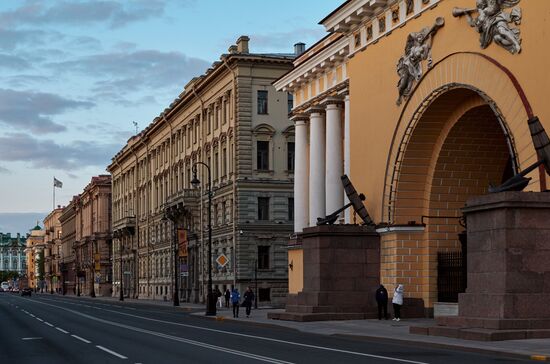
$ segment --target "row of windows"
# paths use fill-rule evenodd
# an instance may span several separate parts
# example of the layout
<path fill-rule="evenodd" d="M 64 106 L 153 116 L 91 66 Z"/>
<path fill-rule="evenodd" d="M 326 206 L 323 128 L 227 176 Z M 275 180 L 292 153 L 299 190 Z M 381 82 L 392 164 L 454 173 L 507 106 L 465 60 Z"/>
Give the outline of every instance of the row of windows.
<path fill-rule="evenodd" d="M 270 159 L 269 155 L 270 143 L 269 141 L 257 141 L 256 147 L 257 155 L 257 161 L 256 166 L 257 170 L 264 171 L 270 170 L 269 159 Z M 295 159 L 295 142 L 287 142 L 287 156 L 286 160 L 287 164 L 287 171 L 294 171 Z"/>
<path fill-rule="evenodd" d="M 257 93 L 257 112 L 258 114 L 263 115 L 268 114 L 268 91 L 266 90 L 258 90 Z M 293 95 L 289 93 L 288 96 L 288 112 L 289 114 L 292 110 L 293 106 Z"/>
<path fill-rule="evenodd" d="M 270 220 L 270 197 L 258 197 L 257 202 L 258 210 L 257 219 L 262 221 L 266 221 Z M 287 198 L 287 217 L 289 221 L 294 221 L 294 198 Z"/>

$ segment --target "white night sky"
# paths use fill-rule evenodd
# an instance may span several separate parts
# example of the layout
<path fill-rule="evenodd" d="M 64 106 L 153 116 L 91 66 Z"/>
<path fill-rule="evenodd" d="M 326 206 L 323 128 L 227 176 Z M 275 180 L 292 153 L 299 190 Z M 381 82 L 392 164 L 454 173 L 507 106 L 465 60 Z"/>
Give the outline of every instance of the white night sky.
<path fill-rule="evenodd" d="M 53 176 L 63 182 L 63 189 L 56 189 L 56 204 L 65 205 L 88 184 L 92 176 L 107 173 L 105 169 L 116 152 L 120 150 L 135 130 L 132 122 L 136 121 L 140 130 L 150 123 L 183 89 L 188 80 L 203 73 L 241 34 L 250 36 L 250 52 L 292 52 L 294 44 L 301 41 L 308 47 L 325 35 L 324 29 L 318 22 L 341 4 L 344 0 L 231 0 L 1 0 L 0 5 L 0 232 L 26 233 L 52 209 Z"/>

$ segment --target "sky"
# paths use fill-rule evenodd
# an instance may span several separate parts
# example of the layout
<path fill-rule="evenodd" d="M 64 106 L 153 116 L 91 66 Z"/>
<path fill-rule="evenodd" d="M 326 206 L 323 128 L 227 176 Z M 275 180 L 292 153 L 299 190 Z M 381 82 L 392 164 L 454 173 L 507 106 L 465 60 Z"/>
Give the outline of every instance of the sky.
<path fill-rule="evenodd" d="M 176 98 L 190 79 L 203 73 L 241 35 L 250 36 L 250 52 L 292 52 L 294 43 L 303 42 L 310 46 L 324 36 L 325 30 L 318 22 L 341 4 L 343 0 L 117 0 L 0 0 L 0 232 L 25 233 L 53 208 L 53 176 L 64 184 L 55 190 L 55 204 L 64 206 L 89 183 L 92 176 L 105 173 L 112 157 L 136 131 L 135 121 L 139 130 L 143 129 Z"/>

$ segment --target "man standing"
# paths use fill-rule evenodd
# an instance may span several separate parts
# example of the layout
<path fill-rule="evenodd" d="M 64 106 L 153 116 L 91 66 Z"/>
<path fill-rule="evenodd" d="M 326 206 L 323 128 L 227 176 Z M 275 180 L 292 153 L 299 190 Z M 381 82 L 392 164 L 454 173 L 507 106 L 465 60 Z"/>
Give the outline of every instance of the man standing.
<path fill-rule="evenodd" d="M 387 321 L 388 317 L 387 312 L 388 294 L 388 293 L 385 287 L 381 284 L 380 285 L 376 292 L 376 299 L 378 307 L 378 317 L 380 321 L 382 317 L 382 311 L 384 316 L 384 317 Z"/>
<path fill-rule="evenodd" d="M 231 293 L 231 299 L 233 307 L 233 314 L 234 318 L 238 318 L 239 311 L 240 293 L 239 293 L 237 288 L 234 288 L 232 292 Z"/>
<path fill-rule="evenodd" d="M 229 308 L 230 302 L 231 293 L 228 287 L 225 292 L 225 304 L 226 308 Z"/>
<path fill-rule="evenodd" d="M 244 295 L 244 300 L 243 305 L 245 306 L 246 310 L 246 316 L 249 317 L 251 312 L 252 303 L 254 300 L 254 294 L 250 287 L 247 287 L 247 289 Z"/>

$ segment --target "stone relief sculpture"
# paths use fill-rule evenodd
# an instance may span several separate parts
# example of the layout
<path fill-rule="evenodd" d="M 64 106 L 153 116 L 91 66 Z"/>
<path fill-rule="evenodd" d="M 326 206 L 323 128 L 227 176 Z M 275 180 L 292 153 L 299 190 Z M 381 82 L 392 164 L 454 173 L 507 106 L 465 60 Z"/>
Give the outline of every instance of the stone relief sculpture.
<path fill-rule="evenodd" d="M 404 55 L 400 57 L 397 66 L 397 72 L 399 76 L 399 80 L 397 85 L 399 94 L 396 104 L 401 105 L 402 101 L 408 97 L 415 81 L 419 81 L 423 74 L 422 61 L 428 59 L 428 69 L 432 67 L 431 48 L 433 35 L 444 25 L 444 18 L 438 17 L 435 23 L 432 27 L 427 27 L 418 32 L 410 33 L 407 38 Z"/>
<path fill-rule="evenodd" d="M 480 35 L 480 44 L 483 49 L 487 48 L 493 41 L 506 49 L 513 54 L 518 54 L 521 50 L 521 45 L 520 30 L 517 28 L 512 28 L 511 24 L 520 25 L 522 16 L 521 8 L 513 6 L 518 5 L 521 0 L 477 0 L 475 8 L 470 9 L 454 8 L 452 13 L 454 17 L 466 16 L 470 26 L 475 28 Z M 478 13 L 478 17 L 472 17 L 472 13 Z M 513 8 L 508 12 L 503 10 L 508 8 Z"/>

